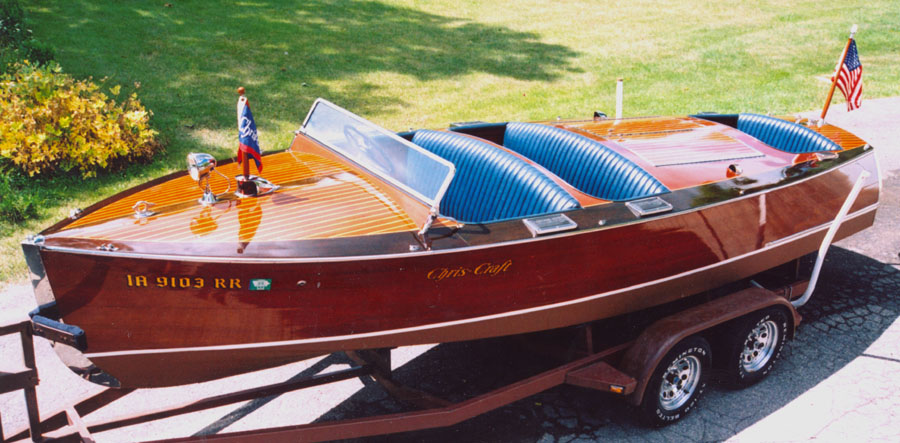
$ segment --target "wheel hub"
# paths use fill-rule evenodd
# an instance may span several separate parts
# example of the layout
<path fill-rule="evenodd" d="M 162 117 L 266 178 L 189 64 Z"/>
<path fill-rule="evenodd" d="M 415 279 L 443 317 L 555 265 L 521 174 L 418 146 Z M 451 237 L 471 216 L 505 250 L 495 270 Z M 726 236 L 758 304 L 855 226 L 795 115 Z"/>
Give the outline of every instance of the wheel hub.
<path fill-rule="evenodd" d="M 661 407 L 667 410 L 674 410 L 684 405 L 691 397 L 700 380 L 701 368 L 701 364 L 699 360 L 696 356 L 690 355 L 678 359 L 672 362 L 666 370 L 661 382 L 659 397 Z"/>
<path fill-rule="evenodd" d="M 773 355 L 779 339 L 778 335 L 779 333 L 777 325 L 773 320 L 767 320 L 758 324 L 751 330 L 746 339 L 740 356 L 742 369 L 747 372 L 754 372 L 760 370 L 769 362 Z"/>

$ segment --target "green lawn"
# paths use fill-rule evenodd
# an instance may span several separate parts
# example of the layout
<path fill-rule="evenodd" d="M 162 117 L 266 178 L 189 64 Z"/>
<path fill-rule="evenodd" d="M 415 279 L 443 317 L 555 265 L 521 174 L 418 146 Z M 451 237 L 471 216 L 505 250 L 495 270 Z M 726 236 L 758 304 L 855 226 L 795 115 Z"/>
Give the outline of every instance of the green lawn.
<path fill-rule="evenodd" d="M 25 5 L 37 38 L 54 45 L 64 70 L 79 77 L 107 78 L 106 85 L 122 84 L 125 93 L 138 82 L 141 101 L 155 113 L 152 121 L 169 148 L 152 163 L 94 179 L 59 178 L 36 181 L 33 190 L 48 200 L 39 220 L 18 226 L 0 220 L 4 261 L 0 266 L 0 281 L 23 280 L 25 266 L 17 245 L 27 232 L 37 232 L 77 208 L 156 176 L 184 167 L 185 153 L 200 150 L 226 159 L 236 150 L 235 107 L 237 85 L 247 87 L 264 150 L 285 149 L 315 97 L 325 97 L 393 130 L 445 127 L 451 121 L 588 117 L 594 109 L 614 113 L 615 78 L 626 78 L 624 115 L 681 114 L 699 111 L 793 112 L 821 107 L 828 87 L 820 78 L 831 72 L 853 22 L 860 25 L 857 41 L 865 73 L 865 98 L 900 95 L 900 1 L 886 0 L 830 2 L 810 1 L 627 1 L 613 2 L 513 0 L 457 2 L 448 0 L 336 1 L 315 0 L 283 1 L 252 0 L 223 2 L 167 0 L 141 1 L 36 0 Z"/>

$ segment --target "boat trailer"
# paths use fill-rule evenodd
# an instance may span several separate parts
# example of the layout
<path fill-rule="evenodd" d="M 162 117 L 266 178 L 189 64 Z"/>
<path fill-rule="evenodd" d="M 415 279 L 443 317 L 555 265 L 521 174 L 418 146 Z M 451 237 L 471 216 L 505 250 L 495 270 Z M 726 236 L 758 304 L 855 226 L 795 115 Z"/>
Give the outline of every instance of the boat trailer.
<path fill-rule="evenodd" d="M 352 367 L 280 383 L 215 396 L 140 414 L 123 416 L 96 422 L 84 421 L 82 417 L 128 394 L 134 390 L 110 388 L 41 420 L 39 416 L 35 387 L 39 382 L 34 356 L 33 339 L 35 328 L 45 328 L 30 321 L 0 327 L 0 335 L 20 334 L 26 370 L 15 373 L 0 373 L 0 393 L 24 390 L 30 428 L 5 436 L 0 427 L 0 438 L 7 442 L 28 438 L 38 442 L 46 438 L 91 441 L 94 433 L 359 377 L 371 377 L 395 398 L 421 408 L 420 410 L 369 417 L 167 440 L 162 441 L 321 441 L 390 434 L 450 426 L 560 385 L 567 384 L 609 393 L 637 406 L 657 396 L 655 392 L 672 372 L 659 369 L 673 364 L 666 359 L 674 348 L 716 328 L 726 327 L 749 315 L 776 310 L 785 315 L 787 335 L 781 341 L 792 336 L 800 318 L 790 299 L 792 295 L 800 296 L 809 284 L 804 280 L 775 290 L 750 287 L 674 313 L 655 321 L 632 340 L 600 350 L 594 349 L 592 328 L 590 324 L 579 326 L 583 334 L 583 356 L 538 374 L 457 403 L 451 403 L 421 391 L 395 383 L 392 376 L 389 349 L 345 352 L 356 364 Z M 41 330 L 40 335 L 63 341 L 74 340 L 64 331 Z M 684 390 L 694 402 L 700 396 Z M 695 385 L 694 391 L 702 391 L 703 385 Z"/>

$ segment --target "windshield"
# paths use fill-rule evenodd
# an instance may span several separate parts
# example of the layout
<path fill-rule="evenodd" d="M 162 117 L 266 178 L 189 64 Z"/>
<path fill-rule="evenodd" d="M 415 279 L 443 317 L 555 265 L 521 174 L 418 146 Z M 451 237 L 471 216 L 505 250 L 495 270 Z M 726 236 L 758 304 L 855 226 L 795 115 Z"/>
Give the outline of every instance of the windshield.
<path fill-rule="evenodd" d="M 313 105 L 302 127 L 303 132 L 308 136 L 326 145 L 331 149 L 435 209 L 436 209 L 454 174 L 454 164 L 400 137 L 394 133 L 378 126 L 332 103 L 320 98 Z"/>

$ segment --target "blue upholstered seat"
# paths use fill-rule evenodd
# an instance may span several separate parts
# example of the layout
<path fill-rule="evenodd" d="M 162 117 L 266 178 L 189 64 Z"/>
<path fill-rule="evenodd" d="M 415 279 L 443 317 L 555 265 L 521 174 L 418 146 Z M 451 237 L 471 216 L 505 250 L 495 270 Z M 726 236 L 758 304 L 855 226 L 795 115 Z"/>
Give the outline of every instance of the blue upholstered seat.
<path fill-rule="evenodd" d="M 618 201 L 636 199 L 670 191 L 653 176 L 626 158 L 599 142 L 563 129 L 541 124 L 510 122 L 507 126 L 503 142 L 504 146 L 525 156 L 551 171 L 576 188 L 590 195 L 607 200 Z"/>
<path fill-rule="evenodd" d="M 567 210 L 581 207 L 576 199 L 535 167 L 499 148 L 483 141 L 455 133 L 426 130 L 418 130 L 412 138 L 412 142 L 454 163 L 457 171 L 440 204 L 441 213 L 467 223 L 482 223 L 506 219 Z"/>
<path fill-rule="evenodd" d="M 780 150 L 795 154 L 836 150 L 841 150 L 840 146 L 826 137 L 804 126 L 777 118 L 758 114 L 740 114 L 738 118 L 737 129 L 750 135 L 768 145 Z"/>

